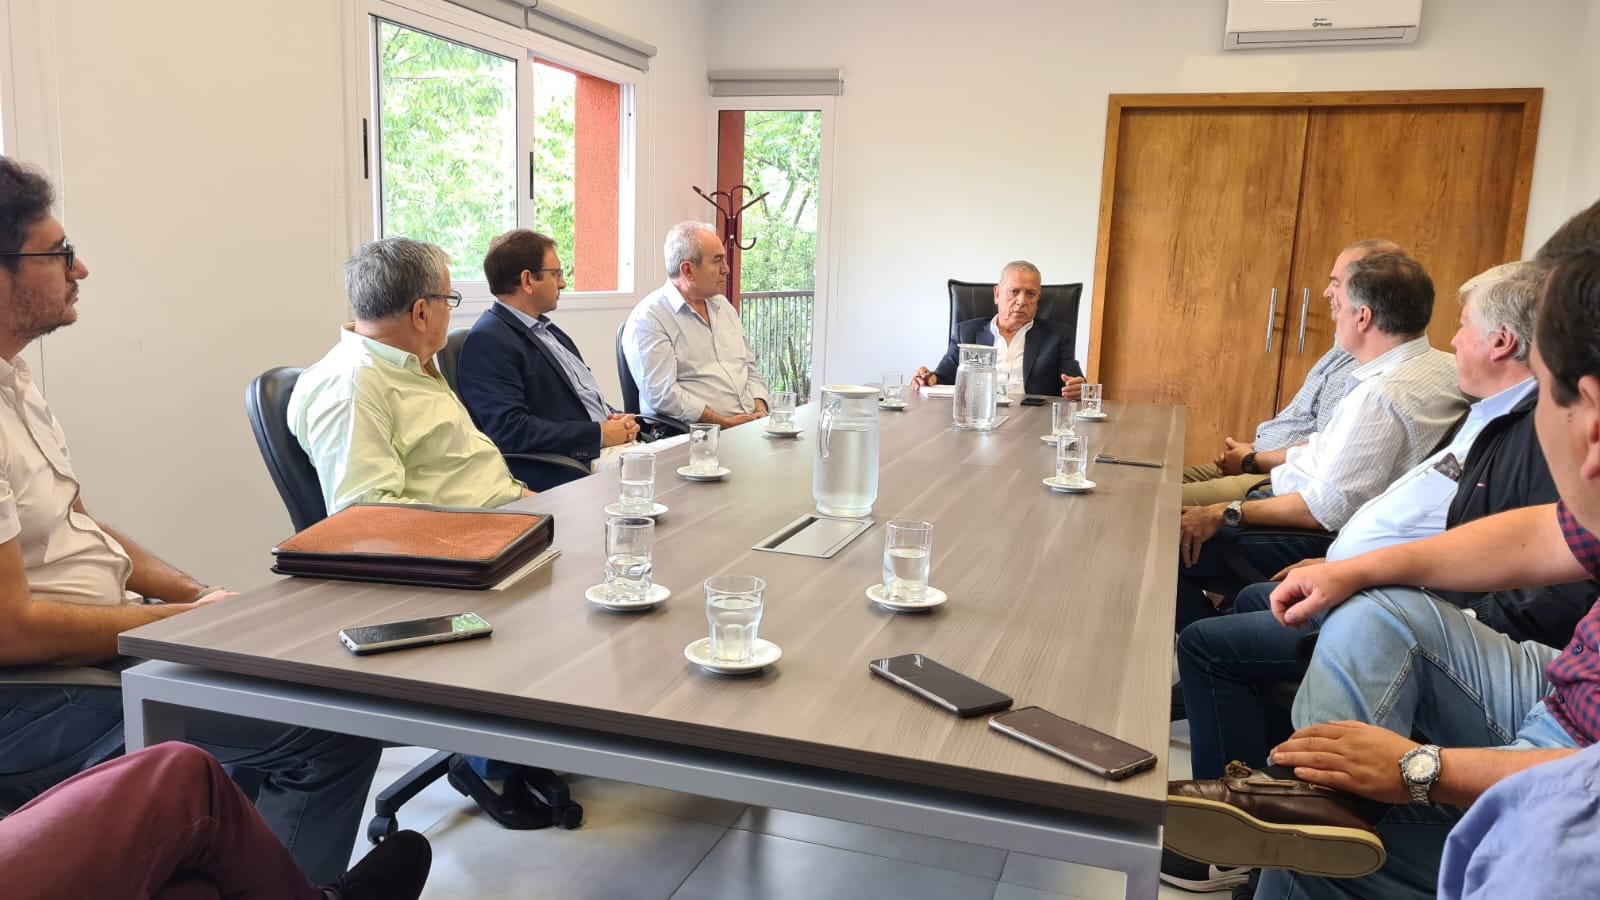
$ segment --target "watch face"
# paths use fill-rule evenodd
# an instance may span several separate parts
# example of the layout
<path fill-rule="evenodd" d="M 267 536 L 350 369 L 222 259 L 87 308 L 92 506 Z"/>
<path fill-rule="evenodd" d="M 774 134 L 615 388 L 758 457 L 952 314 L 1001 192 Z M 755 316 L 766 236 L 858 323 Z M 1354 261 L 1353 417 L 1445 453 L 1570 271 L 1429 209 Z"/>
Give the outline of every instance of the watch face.
<path fill-rule="evenodd" d="M 1438 772 L 1437 760 L 1430 754 L 1417 753 L 1407 760 L 1405 766 L 1405 776 L 1409 781 L 1418 782 L 1426 782 L 1432 780 Z"/>

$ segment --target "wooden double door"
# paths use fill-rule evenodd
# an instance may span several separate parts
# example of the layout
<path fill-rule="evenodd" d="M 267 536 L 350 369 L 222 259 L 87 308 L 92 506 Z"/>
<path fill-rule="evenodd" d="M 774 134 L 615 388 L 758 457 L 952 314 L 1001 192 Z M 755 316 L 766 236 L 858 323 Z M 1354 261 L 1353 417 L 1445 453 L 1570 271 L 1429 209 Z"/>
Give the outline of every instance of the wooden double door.
<path fill-rule="evenodd" d="M 1275 414 L 1297 392 L 1311 366 L 1333 345 L 1332 319 L 1323 294 L 1334 259 L 1344 245 L 1381 237 L 1396 241 L 1425 266 L 1435 283 L 1436 299 L 1428 334 L 1433 345 L 1447 350 L 1458 323 L 1457 288 L 1483 269 L 1520 257 L 1541 89 L 1343 94 L 1182 95 L 1114 95 L 1110 102 L 1089 364 L 1111 399 L 1187 405 L 1186 461 L 1210 461 L 1227 435 L 1249 441 L 1257 424 Z"/>

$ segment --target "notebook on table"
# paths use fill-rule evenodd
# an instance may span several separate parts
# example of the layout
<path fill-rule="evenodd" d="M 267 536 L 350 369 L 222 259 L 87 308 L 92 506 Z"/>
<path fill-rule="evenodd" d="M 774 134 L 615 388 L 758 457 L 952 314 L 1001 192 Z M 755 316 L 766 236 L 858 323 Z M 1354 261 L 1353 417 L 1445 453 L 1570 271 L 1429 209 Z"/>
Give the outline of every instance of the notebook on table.
<path fill-rule="evenodd" d="M 273 548 L 275 573 L 310 577 L 475 589 L 490 588 L 549 548 L 553 541 L 553 517 L 521 511 L 466 509 L 407 504 L 355 504 L 311 526 Z"/>

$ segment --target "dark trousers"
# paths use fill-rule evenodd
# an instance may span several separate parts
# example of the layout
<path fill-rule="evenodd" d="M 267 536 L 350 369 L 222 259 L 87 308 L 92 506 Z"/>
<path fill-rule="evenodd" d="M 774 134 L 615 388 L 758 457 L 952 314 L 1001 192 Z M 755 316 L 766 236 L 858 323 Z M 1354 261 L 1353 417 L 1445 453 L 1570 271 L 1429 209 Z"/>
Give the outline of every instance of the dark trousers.
<path fill-rule="evenodd" d="M 1293 732 L 1289 708 L 1270 701 L 1272 686 L 1301 678 L 1314 630 L 1298 631 L 1279 625 L 1269 608 L 1269 597 L 1276 583 L 1251 584 L 1236 595 L 1234 613 L 1198 620 L 1183 630 L 1178 638 L 1178 668 L 1190 730 L 1193 777 L 1200 780 L 1221 778 L 1228 761 L 1237 760 L 1256 768 L 1265 767 L 1269 751 Z"/>
<path fill-rule="evenodd" d="M 1177 582 L 1176 631 L 1180 633 L 1192 623 L 1218 615 L 1219 611 L 1203 592 L 1208 591 L 1232 598 L 1246 586 L 1269 579 L 1284 567 L 1303 560 L 1322 556 L 1332 541 L 1332 535 L 1259 532 L 1248 529 L 1223 528 L 1204 545 L 1195 566 L 1184 566 L 1180 561 Z"/>
<path fill-rule="evenodd" d="M 323 892 L 313 887 L 269 827 L 212 756 L 187 744 L 165 743 L 114 760 L 77 775 L 49 790 L 0 822 L 0 870 L 7 873 L 5 894 L 13 900 L 63 900 L 67 898 L 158 898 L 162 900 L 194 900 L 225 897 L 234 900 L 322 900 Z"/>

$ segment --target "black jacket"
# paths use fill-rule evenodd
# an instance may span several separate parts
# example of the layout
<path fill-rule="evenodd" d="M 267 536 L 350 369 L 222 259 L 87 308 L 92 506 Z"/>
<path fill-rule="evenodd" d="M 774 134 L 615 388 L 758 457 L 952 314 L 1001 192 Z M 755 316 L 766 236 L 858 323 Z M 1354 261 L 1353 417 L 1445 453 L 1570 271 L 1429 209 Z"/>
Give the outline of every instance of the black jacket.
<path fill-rule="evenodd" d="M 1474 441 L 1463 463 L 1456 496 L 1447 514 L 1447 529 L 1511 509 L 1557 502 L 1558 494 L 1535 434 L 1533 410 L 1538 397 L 1535 391 L 1506 414 L 1488 423 Z M 1591 580 L 1558 586 L 1477 594 L 1450 592 L 1435 592 L 1444 600 L 1474 610 L 1480 621 L 1518 641 L 1531 640 L 1556 648 L 1566 647 L 1579 620 L 1586 615 L 1600 590 L 1600 582 Z"/>
<path fill-rule="evenodd" d="M 1074 357 L 1075 349 L 1067 339 L 1067 330 L 1056 322 L 1036 318 L 1026 336 L 1024 346 L 1024 391 L 1029 394 L 1059 396 L 1062 386 L 1061 375 L 1082 377 L 1083 373 Z M 994 335 L 989 323 L 993 317 L 964 320 L 957 325 L 957 338 L 951 341 L 945 356 L 934 370 L 941 384 L 953 384 L 959 360 L 958 343 L 972 343 L 993 344 Z"/>

